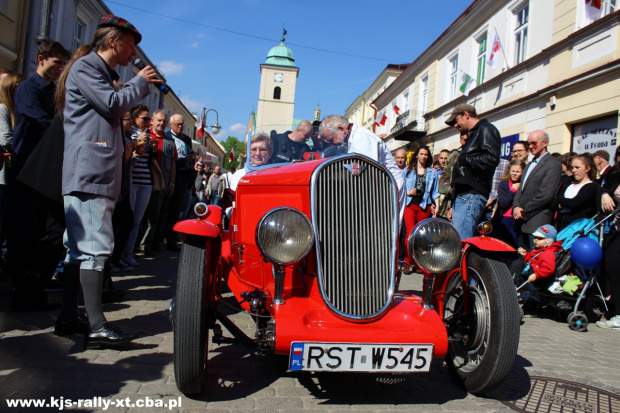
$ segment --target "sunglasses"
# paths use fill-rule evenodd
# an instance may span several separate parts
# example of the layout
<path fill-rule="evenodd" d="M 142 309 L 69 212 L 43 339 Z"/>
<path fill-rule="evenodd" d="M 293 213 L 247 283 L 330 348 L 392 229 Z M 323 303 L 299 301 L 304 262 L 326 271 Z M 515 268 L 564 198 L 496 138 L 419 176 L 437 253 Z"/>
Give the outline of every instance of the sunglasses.
<path fill-rule="evenodd" d="M 150 121 L 151 119 L 151 117 L 145 116 L 136 116 L 139 118 L 145 121 Z"/>

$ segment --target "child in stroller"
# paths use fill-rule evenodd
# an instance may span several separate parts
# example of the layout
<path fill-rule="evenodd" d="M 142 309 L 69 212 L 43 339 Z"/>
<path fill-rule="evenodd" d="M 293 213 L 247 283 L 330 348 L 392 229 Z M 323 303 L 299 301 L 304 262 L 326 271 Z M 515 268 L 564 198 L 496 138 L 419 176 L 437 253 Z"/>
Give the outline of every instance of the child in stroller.
<path fill-rule="evenodd" d="M 547 287 L 555 281 L 556 269 L 556 261 L 562 249 L 562 241 L 556 241 L 557 231 L 552 225 L 543 225 L 536 230 L 533 234 L 533 239 L 534 249 L 528 253 L 524 248 L 519 248 L 518 252 L 523 258 L 523 260 L 517 260 L 513 265 L 513 274 L 515 274 L 515 283 L 519 286 L 525 287 L 527 291 L 537 291 Z M 522 294 L 528 297 L 525 305 L 525 309 L 538 307 L 541 301 L 535 293 Z M 560 301 L 559 309 L 570 309 L 570 304 Z"/>

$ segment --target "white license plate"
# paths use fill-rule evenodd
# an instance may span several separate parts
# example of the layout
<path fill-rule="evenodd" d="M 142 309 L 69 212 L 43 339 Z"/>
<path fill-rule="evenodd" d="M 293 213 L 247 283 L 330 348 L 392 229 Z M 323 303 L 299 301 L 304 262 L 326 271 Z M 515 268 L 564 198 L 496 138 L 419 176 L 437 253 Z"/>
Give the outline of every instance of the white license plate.
<path fill-rule="evenodd" d="M 402 344 L 368 344 L 346 343 L 322 343 L 292 342 L 289 365 L 291 371 L 346 371 L 369 372 L 429 372 L 433 353 L 433 345 L 427 344 L 406 345 Z"/>

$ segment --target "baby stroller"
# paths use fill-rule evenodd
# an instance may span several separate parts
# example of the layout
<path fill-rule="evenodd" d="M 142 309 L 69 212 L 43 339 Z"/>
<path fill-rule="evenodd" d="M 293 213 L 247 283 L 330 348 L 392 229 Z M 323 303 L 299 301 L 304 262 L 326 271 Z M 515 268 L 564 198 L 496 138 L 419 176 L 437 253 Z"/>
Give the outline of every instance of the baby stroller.
<path fill-rule="evenodd" d="M 555 277 L 551 281 L 547 278 L 535 281 L 530 289 L 535 291 L 548 306 L 554 308 L 559 319 L 566 319 L 570 328 L 575 331 L 583 332 L 587 331 L 588 319 L 582 308 L 588 293 L 594 285 L 602 297 L 603 295 L 597 277 L 598 273 L 597 268 L 601 261 L 603 253 L 600 245 L 599 238 L 595 230 L 620 211 L 620 206 L 612 213 L 601 218 L 599 214 L 592 218 L 587 218 L 576 220 L 557 234 L 557 241 L 562 241 L 562 250 L 556 253 L 556 266 Z M 515 280 L 519 285 L 517 292 L 528 284 L 527 278 L 531 272 L 529 263 L 519 272 L 518 266 L 512 268 Z M 562 284 L 568 279 L 575 288 L 563 288 Z M 608 311 L 606 302 L 603 300 L 605 307 Z"/>

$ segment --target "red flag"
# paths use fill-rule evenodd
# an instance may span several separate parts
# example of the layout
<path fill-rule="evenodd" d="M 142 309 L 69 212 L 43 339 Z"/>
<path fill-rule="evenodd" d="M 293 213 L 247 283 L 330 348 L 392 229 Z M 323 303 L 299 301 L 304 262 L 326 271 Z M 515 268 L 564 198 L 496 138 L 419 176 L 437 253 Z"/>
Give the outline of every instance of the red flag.
<path fill-rule="evenodd" d="M 197 120 L 196 126 L 197 130 L 196 134 L 199 139 L 203 136 L 205 129 L 205 108 L 203 108 Z"/>
<path fill-rule="evenodd" d="M 590 6 L 595 7 L 599 9 L 601 8 L 601 0 L 585 0 L 586 4 L 590 3 Z"/>
<path fill-rule="evenodd" d="M 397 100 L 394 100 L 392 103 L 394 113 L 397 115 L 399 115 L 400 109 L 398 105 Z"/>
<path fill-rule="evenodd" d="M 381 126 L 385 125 L 386 119 L 387 121 L 387 117 L 385 114 L 385 110 L 381 110 L 383 111 L 379 111 L 376 116 L 374 122 L 377 126 Z"/>
<path fill-rule="evenodd" d="M 231 148 L 231 150 L 229 154 L 229 161 L 232 162 L 234 161 L 234 148 Z"/>

